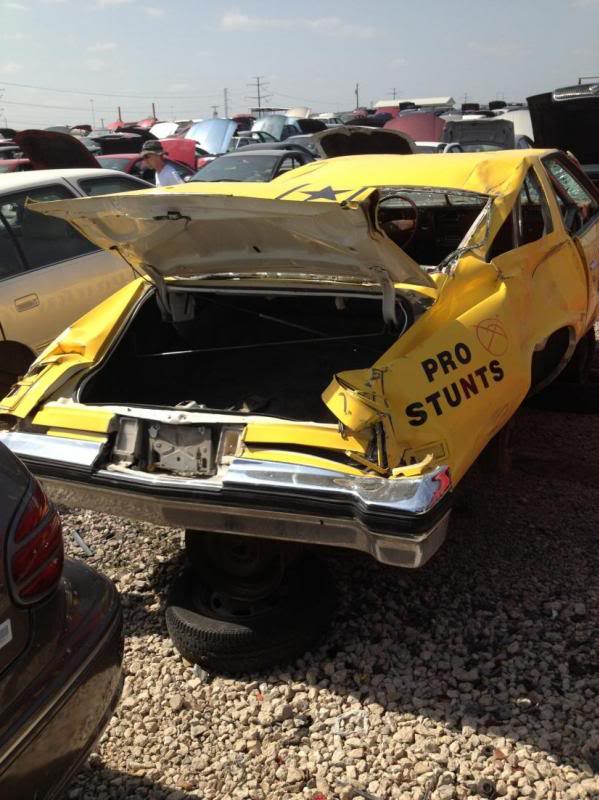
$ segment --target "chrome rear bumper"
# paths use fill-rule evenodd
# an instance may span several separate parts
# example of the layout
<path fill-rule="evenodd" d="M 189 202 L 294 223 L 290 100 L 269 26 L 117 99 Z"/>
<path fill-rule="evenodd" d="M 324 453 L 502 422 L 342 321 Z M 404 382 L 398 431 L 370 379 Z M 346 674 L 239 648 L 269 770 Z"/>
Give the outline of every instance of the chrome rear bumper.
<path fill-rule="evenodd" d="M 370 554 L 380 562 L 410 568 L 421 566 L 436 552 L 444 541 L 448 525 L 451 484 L 448 468 L 441 466 L 421 476 L 392 479 L 351 475 L 334 471 L 292 464 L 236 458 L 221 476 L 209 479 L 181 477 L 102 467 L 100 458 L 103 444 L 78 441 L 27 433 L 0 432 L 0 440 L 18 455 L 41 480 L 55 501 L 67 505 L 105 511 L 155 524 L 355 549 Z"/>

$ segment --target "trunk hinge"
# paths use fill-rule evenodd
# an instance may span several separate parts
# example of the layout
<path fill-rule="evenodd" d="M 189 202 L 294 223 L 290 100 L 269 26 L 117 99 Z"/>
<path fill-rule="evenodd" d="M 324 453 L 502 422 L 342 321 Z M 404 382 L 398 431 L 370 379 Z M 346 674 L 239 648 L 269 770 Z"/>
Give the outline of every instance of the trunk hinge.
<path fill-rule="evenodd" d="M 156 288 L 158 302 L 163 320 L 168 321 L 174 321 L 175 317 L 164 279 L 160 272 L 154 269 L 150 264 L 143 263 L 143 272 L 140 272 L 126 257 L 121 251 L 119 247 L 115 245 L 109 249 L 112 251 L 118 253 L 133 271 L 136 276 L 147 282 L 153 283 Z M 148 282 L 148 275 L 152 279 Z"/>
<path fill-rule="evenodd" d="M 172 321 L 174 317 L 165 281 L 162 275 L 150 265 L 143 263 L 143 269 L 151 278 L 156 287 L 157 297 L 163 320 L 166 321 Z"/>
<path fill-rule="evenodd" d="M 370 271 L 375 275 L 377 281 L 381 287 L 382 293 L 382 314 L 385 325 L 392 330 L 397 330 L 399 326 L 397 321 L 396 304 L 396 293 L 395 286 L 387 271 L 381 267 L 372 267 Z"/>

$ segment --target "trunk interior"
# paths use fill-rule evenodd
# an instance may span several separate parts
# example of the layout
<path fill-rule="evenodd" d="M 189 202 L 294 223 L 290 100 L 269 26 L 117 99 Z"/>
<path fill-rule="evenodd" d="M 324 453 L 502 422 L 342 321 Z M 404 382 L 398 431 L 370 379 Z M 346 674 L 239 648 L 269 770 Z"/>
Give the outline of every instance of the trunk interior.
<path fill-rule="evenodd" d="M 398 331 L 385 331 L 380 294 L 303 293 L 273 294 L 234 291 L 175 293 L 182 321 L 172 322 L 163 318 L 156 293 L 152 293 L 143 304 L 108 357 L 83 385 L 79 397 L 80 402 L 137 405 L 173 406 L 190 401 L 211 410 L 247 412 L 321 422 L 336 421 L 321 400 L 321 394 L 337 372 L 368 367 L 398 338 Z M 396 309 L 400 331 L 411 321 L 412 312 L 405 301 L 398 299 Z"/>

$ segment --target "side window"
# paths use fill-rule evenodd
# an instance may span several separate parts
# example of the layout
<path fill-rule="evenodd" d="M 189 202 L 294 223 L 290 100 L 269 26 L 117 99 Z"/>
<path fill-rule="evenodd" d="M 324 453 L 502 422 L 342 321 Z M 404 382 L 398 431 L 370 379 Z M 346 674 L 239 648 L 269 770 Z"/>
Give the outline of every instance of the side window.
<path fill-rule="evenodd" d="M 543 162 L 555 186 L 557 199 L 566 227 L 572 232 L 598 211 L 599 206 L 596 200 L 574 173 L 575 169 L 574 165 L 570 168 L 561 159 L 547 158 Z M 571 208 L 578 209 L 580 217 L 576 221 L 576 214 L 572 215 Z"/>
<path fill-rule="evenodd" d="M 516 208 L 517 218 L 518 242 L 520 246 L 533 242 L 552 232 L 553 228 L 550 212 L 544 191 L 532 167 L 528 172 L 522 187 Z"/>
<path fill-rule="evenodd" d="M 82 191 L 88 196 L 94 196 L 140 190 L 148 187 L 146 187 L 136 181 L 126 177 L 114 176 L 107 176 L 109 177 L 92 178 L 79 181 L 79 185 Z"/>
<path fill-rule="evenodd" d="M 25 267 L 30 270 L 74 258 L 100 249 L 81 235 L 66 221 L 40 214 L 25 207 L 26 200 L 49 201 L 64 199 L 71 199 L 75 196 L 63 186 L 55 185 L 47 187 L 36 188 L 4 196 L 1 201 L 4 219 L 18 243 L 25 260 Z"/>
<path fill-rule="evenodd" d="M 535 241 L 552 232 L 553 228 L 550 212 L 543 189 L 532 167 L 528 172 L 521 189 L 518 199 L 512 212 L 506 219 L 494 239 L 486 260 L 490 260 L 519 246 L 525 245 Z"/>
<path fill-rule="evenodd" d="M 6 203 L 4 199 L 0 197 L 0 280 L 22 272 L 24 267 L 22 260 L 10 231 L 6 220 L 14 214 L 14 205 L 10 203 Z"/>

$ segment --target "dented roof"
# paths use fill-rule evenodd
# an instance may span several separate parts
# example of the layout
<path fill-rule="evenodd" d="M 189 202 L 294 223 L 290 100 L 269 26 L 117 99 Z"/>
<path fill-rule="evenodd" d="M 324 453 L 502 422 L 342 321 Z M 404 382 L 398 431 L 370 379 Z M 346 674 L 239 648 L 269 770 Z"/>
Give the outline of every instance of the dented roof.
<path fill-rule="evenodd" d="M 488 195 L 509 194 L 518 186 L 527 170 L 546 150 L 527 149 L 469 153 L 396 155 L 369 155 L 341 157 L 313 162 L 286 173 L 269 183 L 191 183 L 164 188 L 160 191 L 172 194 L 219 194 L 274 199 L 335 201 L 340 203 L 352 198 L 360 188 L 404 186 L 456 189 Z"/>

